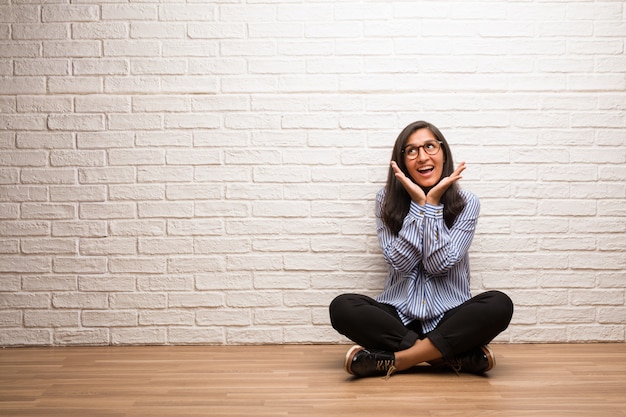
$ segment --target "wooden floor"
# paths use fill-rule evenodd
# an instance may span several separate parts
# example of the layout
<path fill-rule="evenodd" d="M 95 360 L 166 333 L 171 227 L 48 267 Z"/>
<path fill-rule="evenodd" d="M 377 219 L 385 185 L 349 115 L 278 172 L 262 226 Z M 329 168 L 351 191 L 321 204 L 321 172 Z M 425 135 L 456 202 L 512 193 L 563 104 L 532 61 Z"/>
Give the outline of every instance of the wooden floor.
<path fill-rule="evenodd" d="M 434 372 L 430 367 L 420 366 L 410 373 L 396 374 L 388 380 L 381 378 L 353 379 L 342 370 L 344 353 L 349 346 L 327 345 L 248 346 L 110 347 L 16 348 L 0 349 L 0 416 L 104 416 L 115 417 L 138 416 L 153 417 L 204 416 L 447 416 L 540 416 L 544 417 L 567 416 L 626 416 L 626 344 L 542 345 L 492 345 L 498 364 L 487 376 Z"/>

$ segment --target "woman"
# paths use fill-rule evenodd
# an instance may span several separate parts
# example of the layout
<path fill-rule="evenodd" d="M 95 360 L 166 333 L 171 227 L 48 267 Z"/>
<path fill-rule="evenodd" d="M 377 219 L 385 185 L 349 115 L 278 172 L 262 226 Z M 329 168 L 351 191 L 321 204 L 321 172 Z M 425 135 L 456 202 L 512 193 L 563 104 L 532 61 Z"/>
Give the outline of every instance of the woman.
<path fill-rule="evenodd" d="M 360 294 L 343 294 L 334 299 L 329 308 L 332 326 L 357 344 L 346 353 L 345 370 L 358 377 L 385 375 L 405 370 L 423 362 L 446 365 L 456 371 L 480 374 L 489 370 L 495 365 L 495 357 L 487 344 L 507 327 L 513 314 L 513 304 L 508 296 L 498 291 L 487 291 L 472 298 L 470 291 L 470 273 L 468 251 L 475 231 L 480 205 L 476 195 L 459 189 L 458 182 L 466 167 L 464 161 L 455 169 L 448 143 L 438 129 L 428 122 L 418 121 L 407 126 L 399 135 L 394 146 L 386 186 L 376 196 L 376 221 L 379 244 L 388 266 L 388 277 L 382 293 L 375 299 Z"/>

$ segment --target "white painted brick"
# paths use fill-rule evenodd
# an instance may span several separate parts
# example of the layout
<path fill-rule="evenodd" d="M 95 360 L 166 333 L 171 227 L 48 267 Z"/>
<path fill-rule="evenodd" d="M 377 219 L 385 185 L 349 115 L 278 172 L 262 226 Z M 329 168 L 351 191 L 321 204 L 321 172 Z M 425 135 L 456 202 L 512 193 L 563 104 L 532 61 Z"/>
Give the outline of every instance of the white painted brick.
<path fill-rule="evenodd" d="M 185 61 L 181 59 L 164 59 L 136 58 L 131 60 L 130 72 L 135 75 L 148 75 L 167 74 L 171 75 L 178 74 L 184 74 L 187 66 Z"/>
<path fill-rule="evenodd" d="M 145 255 L 164 255 L 185 254 L 189 254 L 193 253 L 193 239 L 173 238 L 164 239 L 160 238 L 140 238 L 138 244 L 138 253 Z"/>
<path fill-rule="evenodd" d="M 5 58 L 11 57 L 30 58 L 36 58 L 41 55 L 40 51 L 41 47 L 37 43 L 31 42 L 16 42 L 8 44 L 6 43 L 0 42 L 0 57 Z"/>
<path fill-rule="evenodd" d="M 221 187 L 202 184 L 193 184 L 187 185 L 168 186 L 166 192 L 167 199 L 172 200 L 218 200 L 222 196 Z"/>
<path fill-rule="evenodd" d="M 41 131 L 46 128 L 46 123 L 45 116 L 39 115 L 28 116 L 24 115 L 4 116 L 0 115 L 0 130 L 26 130 Z M 1 85 L 1 79 L 0 82 Z"/>
<path fill-rule="evenodd" d="M 19 240 L 17 239 L 0 239 L 0 253 L 5 254 L 18 254 L 20 250 L 19 247 Z M 2 284 L 0 284 L 1 288 Z"/>
<path fill-rule="evenodd" d="M 0 334 L 0 343 L 4 346 L 25 346 L 48 345 L 52 343 L 51 330 L 29 329 L 7 329 Z"/>
<path fill-rule="evenodd" d="M 21 178 L 22 183 L 27 184 L 74 184 L 76 181 L 76 170 L 69 168 L 43 168 L 41 169 L 37 168 L 29 169 L 22 169 Z"/>
<path fill-rule="evenodd" d="M 3 290 L 19 296 L 3 307 L 2 346 L 100 344 L 348 343 L 330 327 L 326 306 L 338 293 L 355 291 L 374 296 L 380 292 L 386 272 L 375 233 L 374 195 L 385 183 L 391 147 L 401 127 L 417 119 L 430 120 L 441 128 L 453 147 L 455 159 L 469 162 L 461 185 L 481 197 L 481 218 L 471 251 L 474 292 L 503 288 L 516 300 L 516 314 L 510 329 L 495 339 L 500 342 L 551 342 L 624 341 L 623 305 L 625 169 L 623 41 L 626 31 L 620 2 L 577 2 L 485 4 L 434 2 L 299 3 L 255 1 L 245 6 L 227 1 L 214 4 L 57 4 L 0 6 L 0 134 L 0 267 Z"/>
<path fill-rule="evenodd" d="M 112 97 L 103 95 L 94 95 L 92 96 L 83 96 L 75 98 L 75 111 L 82 113 L 100 113 L 105 112 L 109 113 L 114 112 L 126 112 L 130 111 L 130 98 L 121 96 Z"/>
<path fill-rule="evenodd" d="M 66 274 L 70 273 L 89 274 L 100 274 L 106 271 L 107 267 L 106 257 L 86 257 L 82 258 L 74 257 L 56 257 L 53 261 L 53 270 L 55 273 Z"/>
<path fill-rule="evenodd" d="M 194 287 L 193 276 L 143 276 L 137 279 L 137 290 L 150 292 L 155 291 L 192 291 Z M 135 289 L 133 287 L 129 290 Z"/>
<path fill-rule="evenodd" d="M 198 275 L 196 279 L 196 285 L 199 290 L 241 290 L 252 289 L 252 277 L 250 272 L 240 272 L 242 271 L 233 272 L 229 271 L 228 273 L 224 272 L 218 272 Z"/>
<path fill-rule="evenodd" d="M 137 253 L 137 244 L 135 239 L 127 238 L 104 238 L 106 239 L 98 238 L 99 239 L 88 238 L 90 239 L 82 238 L 79 243 L 80 247 L 79 254 L 88 256 L 123 255 L 133 255 Z"/>
<path fill-rule="evenodd" d="M 72 39 L 123 39 L 127 38 L 129 33 L 128 24 L 120 22 L 114 22 L 110 23 L 80 23 L 72 24 Z"/>
<path fill-rule="evenodd" d="M 194 321 L 194 317 L 193 312 L 186 310 L 181 310 L 169 309 L 166 311 L 152 311 L 148 310 L 139 312 L 139 323 L 143 326 L 147 325 L 170 326 L 192 325 Z"/>
<path fill-rule="evenodd" d="M 259 309 L 255 312 L 254 323 L 256 325 L 308 325 L 311 321 L 311 315 L 310 310 L 306 309 Z"/>
<path fill-rule="evenodd" d="M 188 344 L 198 344 L 202 345 L 211 344 L 224 344 L 224 332 L 222 328 L 197 328 L 195 327 L 191 328 L 177 327 L 168 329 L 168 343 L 185 345 Z"/>
<path fill-rule="evenodd" d="M 201 292 L 199 293 L 173 293 L 168 296 L 168 307 L 173 308 L 192 308 L 196 307 L 203 308 L 210 308 L 224 306 L 224 295 L 219 293 L 213 293 Z"/>
<path fill-rule="evenodd" d="M 278 271 L 282 269 L 283 265 L 283 258 L 279 255 L 265 255 L 246 254 L 242 255 L 236 254 L 231 254 L 226 256 L 226 267 L 228 270 L 243 271 L 251 270 L 256 271 Z"/>
<path fill-rule="evenodd" d="M 75 239 L 59 238 L 47 238 L 45 239 L 22 239 L 20 248 L 23 254 L 77 254 L 77 245 Z"/>
<path fill-rule="evenodd" d="M 83 220 L 79 221 L 58 221 L 53 224 L 51 235 L 65 237 L 69 236 L 84 237 L 102 237 L 106 236 L 106 222 L 102 221 L 86 221 Z"/>
<path fill-rule="evenodd" d="M 108 116 L 108 127 L 112 130 L 129 130 L 133 129 L 142 130 L 159 130 L 163 125 L 162 115 L 154 114 L 112 114 Z"/>
<path fill-rule="evenodd" d="M 167 234 L 173 236 L 193 236 L 216 235 L 223 236 L 223 222 L 218 219 L 205 219 L 179 220 L 173 219 L 167 221 Z M 219 247 L 219 243 L 213 249 L 211 252 L 216 251 Z M 241 243 L 241 239 L 234 239 L 237 244 Z M 222 237 L 220 238 L 226 242 L 228 242 L 227 238 Z"/>
<path fill-rule="evenodd" d="M 132 293 L 118 293 L 110 295 L 110 306 L 116 310 L 129 309 L 162 309 L 166 307 L 167 302 L 166 295 L 164 294 L 134 292 Z"/>
<path fill-rule="evenodd" d="M 140 327 L 134 327 L 130 328 L 115 328 L 111 329 L 111 343 L 114 345 L 162 345 L 167 343 L 167 329 L 163 328 L 147 327 L 144 328 Z"/>
<path fill-rule="evenodd" d="M 70 72 L 70 66 L 68 60 L 60 59 L 56 60 L 52 59 L 40 60 L 42 59 L 23 59 L 15 61 L 15 75 L 26 76 L 36 76 L 40 75 L 51 76 L 67 76 Z"/>
<path fill-rule="evenodd" d="M 85 202 L 104 201 L 106 198 L 106 188 L 103 186 L 54 186 L 50 188 L 50 201 L 65 202 L 69 201 L 72 202 Z"/>
<path fill-rule="evenodd" d="M 589 325 L 571 326 L 568 330 L 568 336 L 570 341 L 575 342 L 587 342 L 591 341 L 614 342 L 623 342 L 626 338 L 626 337 L 623 325 L 613 326 L 604 326 L 600 327 L 594 324 L 595 325 Z"/>
<path fill-rule="evenodd" d="M 108 202 L 104 203 L 81 203 L 79 207 L 79 218 L 88 220 L 93 219 L 121 219 L 134 218 L 136 211 L 135 205 L 133 203 L 119 202 Z"/>
<path fill-rule="evenodd" d="M 22 320 L 22 316 L 21 311 L 16 310 L 14 311 L 4 311 L 0 312 L 0 328 L 14 328 L 21 327 Z"/>
<path fill-rule="evenodd" d="M 127 94 L 143 94 L 160 92 L 159 79 L 155 77 L 143 76 L 145 77 L 107 77 L 105 80 L 104 92 L 114 94 L 124 93 Z"/>
<path fill-rule="evenodd" d="M 220 236 L 224 235 L 222 224 L 220 220 L 219 225 L 219 231 L 216 227 L 210 228 L 206 228 L 195 234 L 202 235 L 215 235 L 221 237 L 213 238 L 208 238 L 204 237 L 195 239 L 194 247 L 195 253 L 246 253 L 250 251 L 251 247 L 250 239 L 246 238 L 225 238 Z"/>
<path fill-rule="evenodd" d="M 190 150 L 169 150 L 165 156 L 165 162 L 169 165 L 219 165 L 221 162 L 221 151 L 210 149 L 192 149 Z"/>
<path fill-rule="evenodd" d="M 81 291 L 110 292 L 131 292 L 135 290 L 135 278 L 131 276 L 119 276 L 80 276 L 78 281 L 79 288 Z"/>
<path fill-rule="evenodd" d="M 193 216 L 193 207 L 192 203 L 182 202 L 146 202 L 137 204 L 137 213 L 140 218 L 151 218 L 155 217 L 174 218 L 188 218 Z"/>
<path fill-rule="evenodd" d="M 206 203 L 202 202 L 196 202 L 194 208 L 194 215 L 200 217 L 243 217 L 247 215 L 249 211 L 248 205 L 246 203 L 236 202 L 210 202 Z M 244 228 L 249 226 L 239 220 L 236 223 L 238 227 Z M 263 229 L 258 231 L 263 234 L 264 225 L 263 227 L 264 222 L 259 220 L 259 227 Z M 235 232 L 231 230 L 226 232 L 229 234 Z"/>
<path fill-rule="evenodd" d="M 165 163 L 165 151 L 157 149 L 134 149 L 130 150 L 126 149 L 121 149 L 117 150 L 108 150 L 108 161 L 110 165 L 127 165 L 131 164 L 140 165 L 160 165 Z M 152 174 L 156 174 L 161 169 L 153 168 L 140 168 L 137 169 L 139 182 L 142 182 L 142 175 L 147 175 L 143 178 L 150 179 Z M 154 182 L 159 182 L 165 179 L 162 172 L 154 178 L 156 178 Z M 185 171 L 181 169 L 177 172 L 181 174 Z"/>
<path fill-rule="evenodd" d="M 78 179 L 81 184 L 97 184 L 102 183 L 106 184 L 119 183 L 130 183 L 134 182 L 135 176 L 135 170 L 131 167 L 105 167 L 101 168 L 80 168 L 78 171 Z"/>
<path fill-rule="evenodd" d="M 132 311 L 83 311 L 81 314 L 81 324 L 86 327 L 125 327 L 136 326 L 138 323 L 137 313 Z"/>
<path fill-rule="evenodd" d="M 52 328 L 65 327 L 77 327 L 79 324 L 79 313 L 76 311 L 60 311 L 38 310 L 26 310 L 24 313 L 24 326 L 27 327 Z"/>
<path fill-rule="evenodd" d="M 222 256 L 205 256 L 201 258 L 186 257 L 168 259 L 167 268 L 168 272 L 177 274 L 184 273 L 202 273 L 220 271 L 224 271 L 226 268 L 226 262 Z"/>
<path fill-rule="evenodd" d="M 109 329 L 100 329 L 96 330 L 58 330 L 53 334 L 54 344 L 65 345 L 105 345 L 109 344 Z"/>
<path fill-rule="evenodd" d="M 114 220 L 109 222 L 109 228 L 111 235 L 116 236 L 161 236 L 165 235 L 166 226 L 164 221 L 158 220 Z"/>

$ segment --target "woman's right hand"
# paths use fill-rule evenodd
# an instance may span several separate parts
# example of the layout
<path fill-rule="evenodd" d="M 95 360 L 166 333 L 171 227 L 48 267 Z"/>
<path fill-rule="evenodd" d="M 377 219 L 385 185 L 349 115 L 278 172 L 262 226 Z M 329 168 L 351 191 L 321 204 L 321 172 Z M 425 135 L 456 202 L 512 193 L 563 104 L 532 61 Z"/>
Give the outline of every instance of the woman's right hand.
<path fill-rule="evenodd" d="M 408 193 L 413 201 L 419 205 L 423 207 L 426 203 L 426 196 L 422 188 L 415 183 L 409 178 L 404 174 L 395 161 L 391 161 L 390 165 L 394 172 L 395 176 L 400 182 Z"/>

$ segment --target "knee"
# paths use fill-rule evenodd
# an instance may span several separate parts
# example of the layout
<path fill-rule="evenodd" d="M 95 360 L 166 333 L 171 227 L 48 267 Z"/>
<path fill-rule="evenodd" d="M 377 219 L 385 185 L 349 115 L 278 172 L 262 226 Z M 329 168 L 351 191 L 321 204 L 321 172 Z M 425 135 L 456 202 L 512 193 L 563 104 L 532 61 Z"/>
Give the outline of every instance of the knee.
<path fill-rule="evenodd" d="M 346 322 L 349 318 L 349 316 L 353 310 L 352 306 L 353 306 L 353 294 L 343 294 L 338 296 L 333 299 L 329 306 L 329 313 L 332 327 L 338 330 L 343 327 L 342 323 Z"/>
<path fill-rule="evenodd" d="M 494 316 L 498 317 L 502 323 L 504 328 L 508 327 L 513 315 L 514 311 L 514 304 L 510 297 L 506 294 L 500 291 L 488 291 L 492 299 L 492 307 L 494 310 Z"/>

